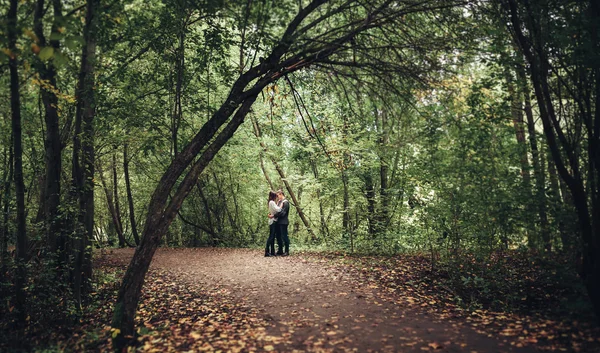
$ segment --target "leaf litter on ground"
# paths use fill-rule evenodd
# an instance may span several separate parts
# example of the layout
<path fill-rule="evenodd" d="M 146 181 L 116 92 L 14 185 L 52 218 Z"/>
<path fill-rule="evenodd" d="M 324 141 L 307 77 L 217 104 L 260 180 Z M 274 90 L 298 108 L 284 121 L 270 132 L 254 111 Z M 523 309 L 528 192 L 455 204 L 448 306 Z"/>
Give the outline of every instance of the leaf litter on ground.
<path fill-rule="evenodd" d="M 379 290 L 382 296 L 401 305 L 406 305 L 430 314 L 455 326 L 470 326 L 478 333 L 504 341 L 515 347 L 531 346 L 543 351 L 580 352 L 600 353 L 600 328 L 593 314 L 589 300 L 574 270 L 568 264 L 568 258 L 551 261 L 538 256 L 517 252 L 493 254 L 486 259 L 463 253 L 461 261 L 432 263 L 429 257 L 422 255 L 370 256 L 350 255 L 340 252 L 322 253 L 306 252 L 301 255 L 309 261 L 326 264 L 348 272 L 365 286 Z M 442 346 L 435 342 L 428 347 L 436 349 Z"/>

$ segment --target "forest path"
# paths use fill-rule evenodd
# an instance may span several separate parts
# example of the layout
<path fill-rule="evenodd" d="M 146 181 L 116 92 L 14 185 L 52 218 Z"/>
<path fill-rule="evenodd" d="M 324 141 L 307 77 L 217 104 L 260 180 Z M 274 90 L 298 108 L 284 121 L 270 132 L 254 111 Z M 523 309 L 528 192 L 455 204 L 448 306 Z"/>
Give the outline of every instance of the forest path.
<path fill-rule="evenodd" d="M 405 293 L 390 293 L 366 284 L 339 266 L 333 266 L 299 255 L 265 258 L 259 250 L 210 248 L 206 249 L 159 249 L 155 255 L 151 267 L 156 269 L 169 271 L 183 281 L 212 290 L 216 287 L 224 289 L 227 295 L 249 307 L 256 308 L 259 315 L 268 321 L 266 332 L 273 338 L 272 345 L 275 351 L 305 351 L 410 352 L 434 351 L 439 352 L 536 352 L 532 347 L 517 348 L 506 341 L 479 334 L 461 320 L 439 319 L 416 308 L 407 307 L 404 301 L 399 300 Z M 114 252 L 122 259 L 132 255 L 133 249 L 121 249 Z"/>

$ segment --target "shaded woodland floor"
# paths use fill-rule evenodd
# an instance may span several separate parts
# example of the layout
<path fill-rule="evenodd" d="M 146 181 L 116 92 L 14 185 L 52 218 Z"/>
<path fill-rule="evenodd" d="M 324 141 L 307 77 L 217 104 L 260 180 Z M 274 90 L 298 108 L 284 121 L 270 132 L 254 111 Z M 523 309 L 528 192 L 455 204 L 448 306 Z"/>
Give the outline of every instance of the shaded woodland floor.
<path fill-rule="evenodd" d="M 150 352 L 175 351 L 228 351 L 393 352 L 535 352 L 539 351 L 600 352 L 600 329 L 587 318 L 577 321 L 570 317 L 556 318 L 547 310 L 511 313 L 478 309 L 468 310 L 454 304 L 451 299 L 458 294 L 442 282 L 444 273 L 431 271 L 426 259 L 415 257 L 345 257 L 341 255 L 297 254 L 287 257 L 264 258 L 258 249 L 159 249 L 155 256 L 147 279 L 138 313 L 139 350 Z M 70 350 L 103 351 L 109 349 L 110 321 L 117 283 L 133 253 L 133 249 L 99 251 L 96 262 L 99 286 L 93 296 L 98 306 L 88 314 L 75 333 L 67 329 L 52 338 L 60 349 Z M 530 288 L 532 294 L 523 301 L 534 300 L 536 289 Z M 34 336 L 31 341 L 44 340 L 48 338 Z"/>

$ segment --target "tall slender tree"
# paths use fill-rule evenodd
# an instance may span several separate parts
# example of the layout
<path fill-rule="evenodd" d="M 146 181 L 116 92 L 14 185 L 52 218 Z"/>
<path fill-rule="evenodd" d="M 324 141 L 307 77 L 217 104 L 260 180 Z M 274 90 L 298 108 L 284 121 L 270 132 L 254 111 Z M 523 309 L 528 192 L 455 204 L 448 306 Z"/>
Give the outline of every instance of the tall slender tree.
<path fill-rule="evenodd" d="M 133 238 L 134 236 L 135 245 L 139 245 L 140 241 L 135 216 L 135 210 L 132 192 L 131 189 L 131 184 L 129 172 L 129 146 L 126 141 L 123 145 L 123 166 L 126 189 L 127 199 L 129 212 L 129 216 Z"/>
<path fill-rule="evenodd" d="M 16 200 L 16 262 L 15 287 L 17 292 L 16 297 L 16 307 L 19 317 L 18 323 L 23 327 L 26 325 L 26 298 L 25 285 L 27 276 L 26 272 L 27 250 L 28 242 L 26 230 L 25 189 L 23 171 L 23 155 L 20 86 L 18 67 L 19 50 L 17 49 L 18 23 L 17 15 L 18 7 L 18 0 L 11 0 L 6 19 L 8 39 L 10 84 L 12 133 L 14 160 L 14 172 L 13 176 L 14 180 Z"/>
<path fill-rule="evenodd" d="M 75 192 L 78 212 L 75 220 L 75 235 L 73 247 L 75 255 L 75 262 L 73 268 L 73 279 L 75 298 L 81 306 L 82 295 L 91 277 L 91 250 L 90 246 L 93 235 L 94 217 L 94 163 L 95 159 L 94 142 L 95 92 L 94 94 L 96 55 L 97 27 L 100 5 L 100 0 L 86 0 L 86 13 L 84 31 L 84 45 L 82 51 L 77 91 L 77 104 L 75 122 L 75 132 L 73 136 L 72 181 Z"/>
<path fill-rule="evenodd" d="M 59 122 L 56 69 L 51 59 L 44 63 L 40 57 L 36 62 L 36 67 L 40 80 L 40 90 L 45 113 L 44 118 L 46 135 L 44 144 L 45 150 L 45 168 L 44 183 L 42 193 L 43 197 L 41 206 L 43 210 L 46 239 L 49 249 L 53 253 L 60 252 L 57 257 L 63 265 L 66 261 L 66 255 L 65 242 L 60 222 L 59 211 L 61 192 L 61 186 L 60 182 L 62 166 L 61 154 L 62 150 Z M 61 0 L 52 0 L 53 16 L 51 29 L 50 40 L 47 40 L 44 31 L 44 16 L 46 9 L 44 0 L 37 0 L 34 15 L 34 30 L 38 44 L 46 50 L 58 51 L 60 47 L 59 36 L 60 22 L 63 16 Z"/>

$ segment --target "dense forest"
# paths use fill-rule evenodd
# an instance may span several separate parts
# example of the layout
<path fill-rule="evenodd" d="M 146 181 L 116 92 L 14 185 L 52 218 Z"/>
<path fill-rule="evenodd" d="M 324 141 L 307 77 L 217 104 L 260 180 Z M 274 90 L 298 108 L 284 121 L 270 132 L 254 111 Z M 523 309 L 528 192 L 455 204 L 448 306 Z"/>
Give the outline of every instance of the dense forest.
<path fill-rule="evenodd" d="M 364 255 L 419 255 L 433 266 L 457 266 L 467 258 L 490 259 L 503 254 L 521 254 L 573 272 L 575 283 L 588 298 L 587 310 L 600 317 L 600 31 L 600 4 L 596 1 L 503 0 L 483 1 L 443 0 L 29 0 L 0 0 L 0 166 L 0 313 L 3 333 L 24 342 L 34 331 L 79 320 L 93 305 L 100 275 L 93 261 L 104 248 L 136 248 L 123 276 L 115 279 L 118 292 L 111 300 L 113 347 L 124 347 L 136 333 L 136 315 L 145 278 L 158 247 L 263 248 L 268 235 L 267 198 L 269 190 L 282 189 L 291 203 L 289 231 L 293 252 L 305 250 Z M 465 275 L 458 282 L 484 289 L 482 277 Z"/>

